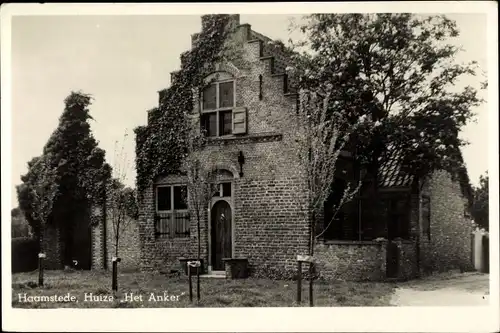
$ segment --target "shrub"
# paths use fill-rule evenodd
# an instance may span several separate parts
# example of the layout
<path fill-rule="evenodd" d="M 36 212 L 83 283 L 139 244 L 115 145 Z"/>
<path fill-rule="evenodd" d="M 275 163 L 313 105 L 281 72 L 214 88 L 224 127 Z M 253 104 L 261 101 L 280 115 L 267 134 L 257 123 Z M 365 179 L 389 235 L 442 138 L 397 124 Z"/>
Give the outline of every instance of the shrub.
<path fill-rule="evenodd" d="M 36 270 L 38 266 L 38 260 L 39 244 L 38 240 L 34 238 L 24 237 L 18 238 L 13 238 L 11 242 L 12 268 L 12 273 L 25 272 Z"/>

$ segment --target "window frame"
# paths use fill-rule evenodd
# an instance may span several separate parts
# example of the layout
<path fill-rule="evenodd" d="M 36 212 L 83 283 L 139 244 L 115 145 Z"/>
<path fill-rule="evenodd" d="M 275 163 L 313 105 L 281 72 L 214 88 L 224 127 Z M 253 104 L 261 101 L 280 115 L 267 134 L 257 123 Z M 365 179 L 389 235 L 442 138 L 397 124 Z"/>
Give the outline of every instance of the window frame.
<path fill-rule="evenodd" d="M 213 198 L 230 198 L 232 197 L 233 189 L 233 182 L 228 180 L 229 181 L 222 181 L 217 184 L 217 191 L 218 192 L 214 193 Z M 224 191 L 223 186 L 225 184 L 229 185 L 230 191 L 231 192 L 230 195 L 226 195 Z"/>
<path fill-rule="evenodd" d="M 216 89 L 216 109 L 211 109 L 205 110 L 203 107 L 204 93 L 201 89 L 200 108 L 200 125 L 202 125 L 201 117 L 206 114 L 216 114 L 216 135 L 211 137 L 228 137 L 233 136 L 233 126 L 231 121 L 231 134 L 221 135 L 221 112 L 231 112 L 231 120 L 233 116 L 233 111 L 236 106 L 236 80 L 233 78 L 228 79 L 213 82 L 208 86 L 215 85 Z M 233 105 L 230 107 L 220 107 L 220 84 L 228 83 L 232 81 L 233 87 Z"/>
<path fill-rule="evenodd" d="M 157 218 L 161 217 L 161 215 L 170 215 L 169 223 L 175 226 L 175 219 L 176 213 L 182 213 L 188 215 L 188 221 L 190 220 L 189 213 L 189 196 L 188 185 L 181 183 L 176 183 L 174 184 L 157 184 L 154 191 L 155 197 L 155 232 L 157 235 L 168 236 L 175 238 L 189 238 L 190 231 L 190 227 L 189 222 L 188 223 L 187 231 L 185 236 L 183 233 L 177 234 L 172 226 L 169 226 L 169 232 L 165 233 L 159 232 L 157 226 Z M 159 199 L 158 190 L 160 188 L 170 188 L 170 210 L 158 210 L 158 200 Z M 186 187 L 186 209 L 176 209 L 174 204 L 175 200 L 174 195 L 174 187 Z"/>

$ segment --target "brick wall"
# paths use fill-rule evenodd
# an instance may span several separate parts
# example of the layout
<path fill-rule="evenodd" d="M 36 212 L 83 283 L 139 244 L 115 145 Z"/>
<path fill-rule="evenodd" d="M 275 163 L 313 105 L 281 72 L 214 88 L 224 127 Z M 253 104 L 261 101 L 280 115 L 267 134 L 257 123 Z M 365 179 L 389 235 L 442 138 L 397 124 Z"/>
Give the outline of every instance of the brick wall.
<path fill-rule="evenodd" d="M 93 212 L 91 218 L 92 222 L 91 226 L 92 252 L 92 269 L 110 269 L 112 266 L 112 258 L 116 255 L 115 248 L 115 229 L 112 218 L 111 213 L 103 207 L 100 207 Z M 138 221 L 126 217 L 122 223 L 120 229 L 118 256 L 122 259 L 119 267 L 123 269 L 138 269 L 140 262 L 140 247 L 139 226 Z"/>
<path fill-rule="evenodd" d="M 321 277 L 325 279 L 358 280 L 364 280 L 377 281 L 385 279 L 386 265 L 386 248 L 384 243 L 368 242 L 331 242 L 324 244 L 318 244 L 315 248 L 315 257 L 318 261 L 318 265 Z"/>
<path fill-rule="evenodd" d="M 424 186 L 423 193 L 430 197 L 431 222 L 430 229 L 430 240 L 422 234 L 421 241 L 421 270 L 424 274 L 437 271 L 445 271 L 455 269 L 468 270 L 472 269 L 471 248 L 471 242 L 472 224 L 469 218 L 464 217 L 464 209 L 465 199 L 462 195 L 459 183 L 452 181 L 450 175 L 442 171 L 435 173 L 428 183 Z"/>
<path fill-rule="evenodd" d="M 118 266 L 122 269 L 137 269 L 139 265 L 140 257 L 139 234 L 138 221 L 126 217 L 120 229 L 120 234 L 118 244 L 118 257 L 122 259 Z M 112 258 L 117 255 L 115 251 L 116 247 L 115 228 L 110 218 L 106 224 L 107 230 L 106 234 L 107 248 L 107 267 L 112 267 Z"/>

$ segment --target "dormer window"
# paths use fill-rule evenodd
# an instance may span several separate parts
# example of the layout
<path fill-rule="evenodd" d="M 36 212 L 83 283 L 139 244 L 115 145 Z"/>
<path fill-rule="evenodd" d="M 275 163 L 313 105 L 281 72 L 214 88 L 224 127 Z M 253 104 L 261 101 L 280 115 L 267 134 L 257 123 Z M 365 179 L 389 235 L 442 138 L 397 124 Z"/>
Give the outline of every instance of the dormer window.
<path fill-rule="evenodd" d="M 235 81 L 231 80 L 212 83 L 203 90 L 202 94 L 201 117 L 201 127 L 205 132 L 207 136 L 211 137 L 224 136 L 233 134 L 233 109 L 235 105 Z"/>

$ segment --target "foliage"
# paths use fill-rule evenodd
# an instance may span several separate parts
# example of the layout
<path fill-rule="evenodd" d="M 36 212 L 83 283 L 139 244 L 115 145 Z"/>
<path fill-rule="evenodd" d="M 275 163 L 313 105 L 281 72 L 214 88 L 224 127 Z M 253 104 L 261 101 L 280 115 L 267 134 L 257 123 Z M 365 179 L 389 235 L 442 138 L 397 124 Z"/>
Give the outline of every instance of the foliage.
<path fill-rule="evenodd" d="M 11 234 L 12 238 L 21 237 L 27 237 L 31 236 L 31 229 L 29 224 L 24 216 L 24 215 L 19 207 L 18 207 L 11 209 L 11 229 L 12 227 Z"/>
<path fill-rule="evenodd" d="M 25 207 L 24 211 L 29 213 L 29 217 L 28 221 L 32 223 L 36 222 L 33 226 L 36 234 L 42 243 L 43 232 L 51 216 L 55 200 L 59 190 L 59 185 L 56 181 L 57 175 L 56 171 L 50 164 L 51 155 L 46 155 L 41 157 L 33 159 L 29 165 L 30 171 L 25 177 L 25 183 L 17 188 L 18 194 L 21 193 L 20 199 L 20 205 Z"/>
<path fill-rule="evenodd" d="M 203 78 L 212 71 L 215 63 L 222 60 L 229 51 L 231 45 L 225 42 L 233 27 L 229 24 L 231 15 L 222 14 L 206 16 L 203 29 L 192 49 L 183 54 L 181 58 L 181 69 L 175 76 L 170 88 L 161 92 L 161 99 L 159 107 L 149 111 L 148 125 L 136 128 L 136 153 L 137 187 L 140 194 L 157 176 L 165 174 L 178 174 L 182 165 L 182 160 L 187 154 L 188 127 L 187 118 L 192 109 L 193 92 L 204 86 Z"/>
<path fill-rule="evenodd" d="M 479 186 L 474 188 L 474 200 L 472 208 L 472 215 L 476 224 L 481 228 L 489 230 L 489 177 L 487 171 L 485 176 L 480 175 L 480 182 Z"/>
<path fill-rule="evenodd" d="M 28 164 L 28 172 L 20 178 L 23 183 L 17 187 L 19 204 L 28 221 L 37 234 L 40 230 L 40 224 L 46 219 L 67 232 L 65 261 L 71 260 L 71 238 L 69 234 L 75 217 L 93 202 L 102 202 L 104 195 L 104 185 L 110 174 L 110 166 L 104 162 L 105 152 L 97 146 L 97 142 L 92 135 L 89 122 L 92 118 L 88 108 L 91 102 L 91 96 L 78 92 L 72 92 L 65 100 L 65 108 L 59 120 L 59 124 L 47 142 L 40 157 L 33 158 Z M 46 217 L 35 210 L 34 206 L 41 207 L 32 193 L 36 193 L 38 179 L 49 179 L 57 186 L 58 192 L 54 199 L 51 215 Z"/>
<path fill-rule="evenodd" d="M 457 92 L 453 87 L 464 75 L 475 75 L 476 63 L 457 64 L 455 58 L 460 50 L 448 42 L 459 35 L 455 22 L 443 16 L 418 16 L 410 14 L 313 14 L 306 17 L 306 23 L 299 27 L 307 37 L 304 42 L 294 44 L 293 65 L 290 69 L 298 79 L 300 87 L 312 89 L 330 83 L 335 89 L 330 103 L 347 112 L 349 118 L 355 121 L 361 116 L 366 117 L 365 126 L 360 126 L 352 139 L 357 151 L 356 158 L 362 163 L 368 163 L 376 169 L 379 162 L 390 157 L 391 148 L 404 152 L 403 169 L 417 176 L 425 176 L 440 168 L 459 176 L 466 195 L 469 185 L 460 150 L 466 143 L 458 137 L 458 133 L 473 116 L 471 109 L 481 103 L 476 90 L 469 86 Z"/>

